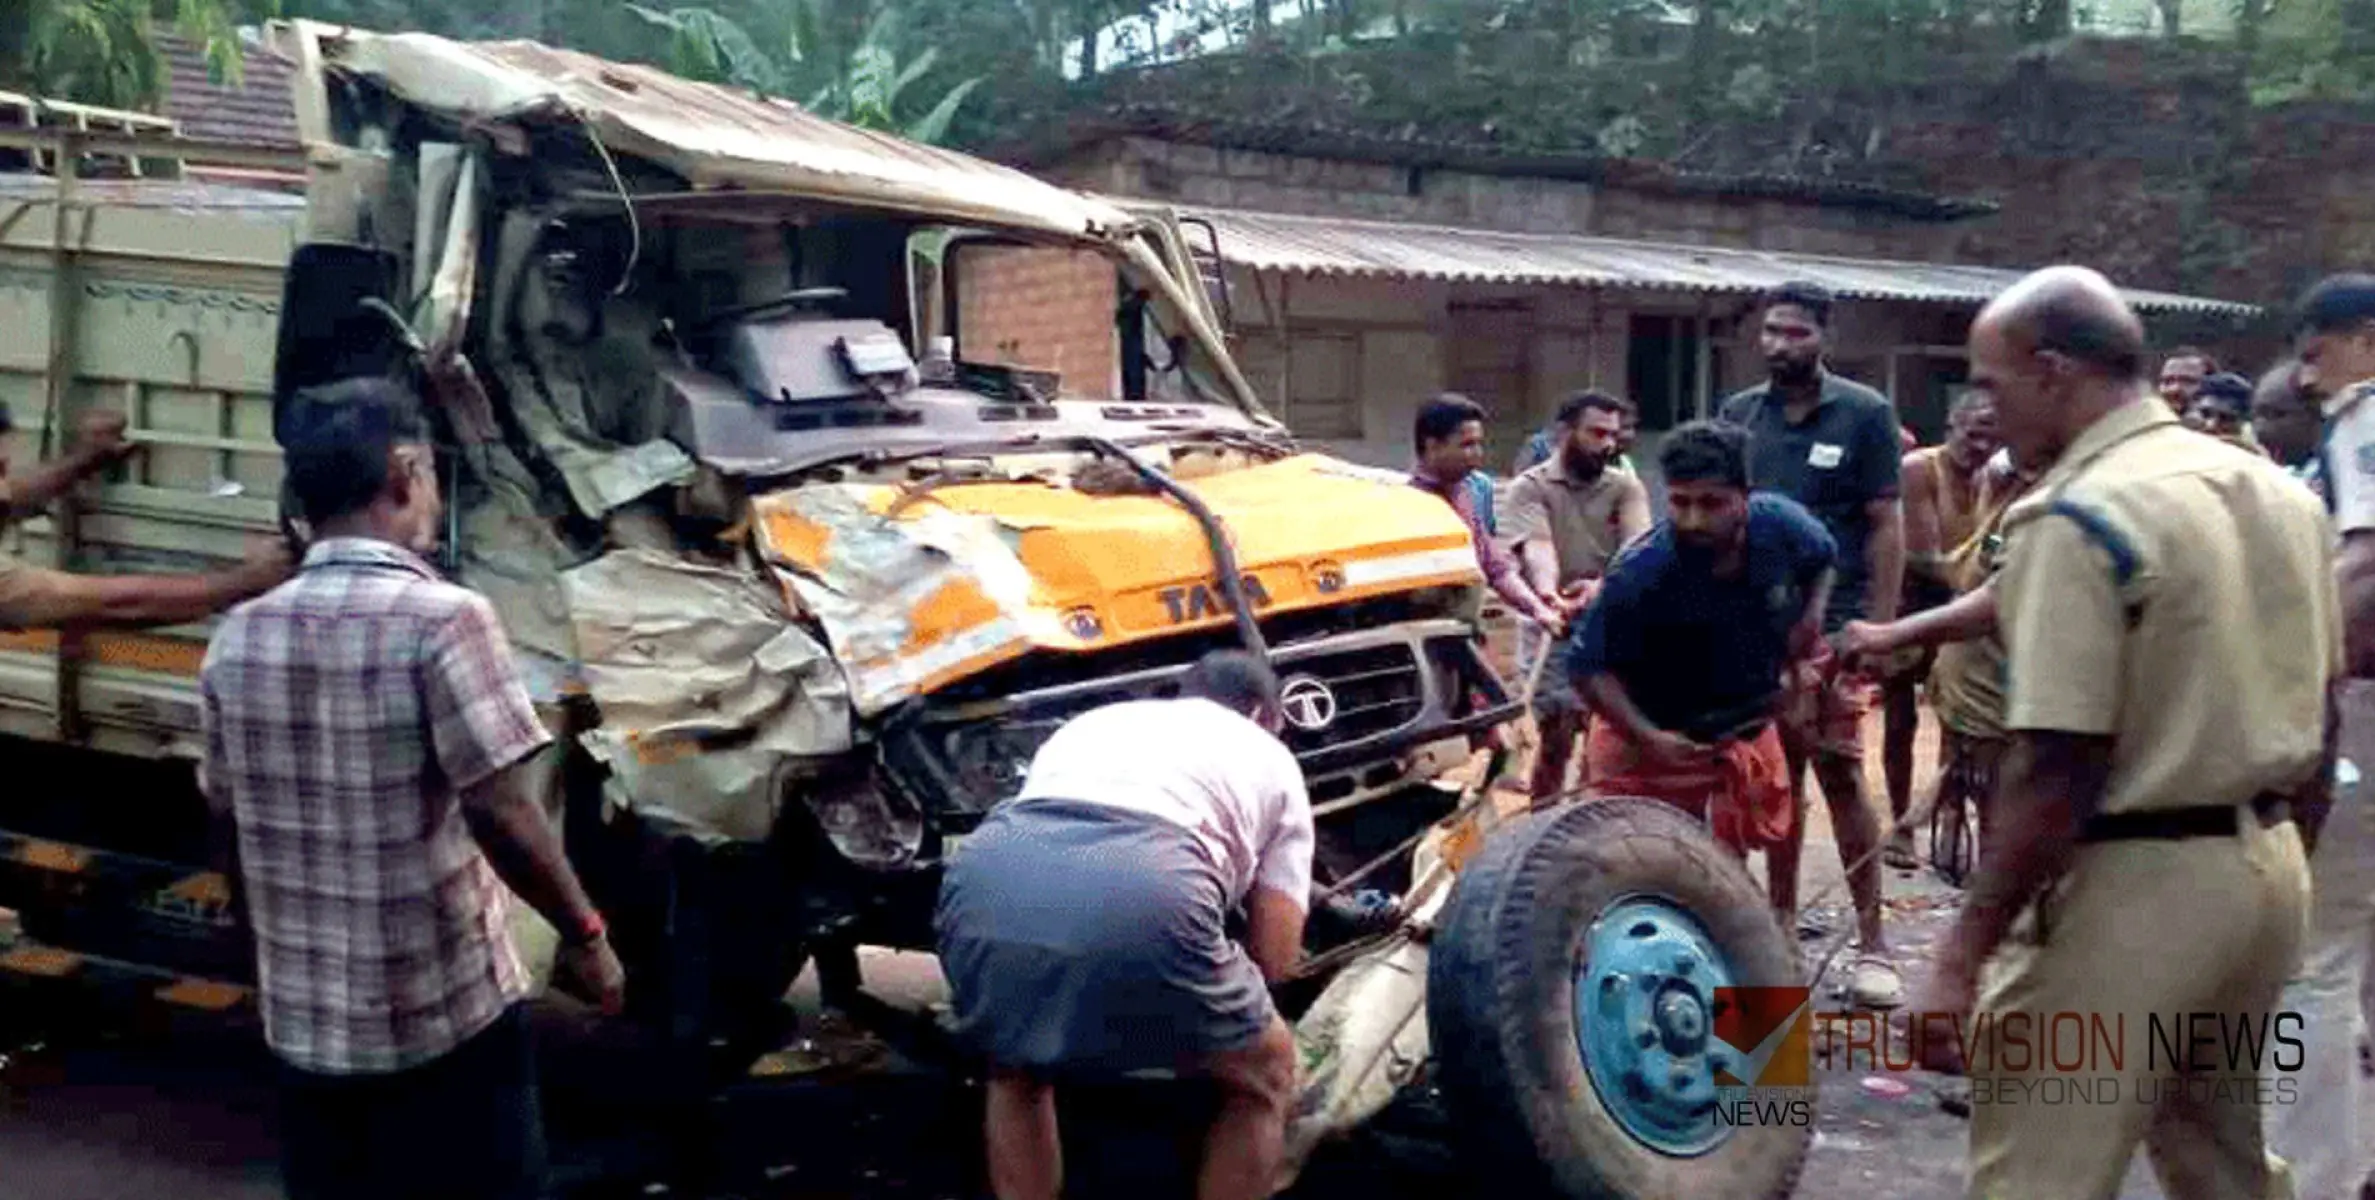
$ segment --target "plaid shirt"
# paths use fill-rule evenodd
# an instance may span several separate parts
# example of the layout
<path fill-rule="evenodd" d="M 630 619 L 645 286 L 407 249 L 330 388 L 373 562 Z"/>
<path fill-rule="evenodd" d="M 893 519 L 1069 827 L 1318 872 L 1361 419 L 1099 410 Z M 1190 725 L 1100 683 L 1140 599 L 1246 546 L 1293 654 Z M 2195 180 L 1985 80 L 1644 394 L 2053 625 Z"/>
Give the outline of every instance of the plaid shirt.
<path fill-rule="evenodd" d="M 527 994 L 527 979 L 506 935 L 507 896 L 465 823 L 459 793 L 543 747 L 551 737 L 536 717 L 492 608 L 476 594 L 438 579 L 427 563 L 387 542 L 332 538 L 313 545 L 297 578 L 228 614 L 213 639 L 199 677 L 208 747 L 199 778 L 206 795 L 234 813 L 257 951 L 266 1037 L 276 1054 L 298 1067 L 324 1073 L 386 1073 L 421 1065 L 452 1050 Z"/>

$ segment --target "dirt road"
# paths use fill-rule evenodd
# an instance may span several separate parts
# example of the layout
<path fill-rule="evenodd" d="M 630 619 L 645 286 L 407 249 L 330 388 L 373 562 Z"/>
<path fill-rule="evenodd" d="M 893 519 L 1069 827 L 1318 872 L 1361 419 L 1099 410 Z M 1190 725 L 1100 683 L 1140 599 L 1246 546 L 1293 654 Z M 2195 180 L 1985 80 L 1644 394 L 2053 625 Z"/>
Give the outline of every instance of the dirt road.
<path fill-rule="evenodd" d="M 160 1042 L 76 1021 L 71 1013 L 48 1051 L 21 1056 L 0 1087 L 0 1200 L 266 1200 L 277 1195 L 270 1065 L 251 1034 L 192 1029 Z M 862 1041 L 827 1036 L 818 1041 L 872 1064 L 845 1081 L 826 1073 L 758 1081 L 690 1122 L 714 1135 L 712 1152 L 727 1174 L 708 1194 L 780 1200 L 972 1200 L 959 1164 L 975 1145 L 969 1101 L 932 1074 L 903 1068 Z M 1833 1071 L 1822 1075 L 1817 1140 L 1798 1194 L 1835 1200 L 1951 1200 L 1961 1195 L 1967 1123 L 1941 1109 L 1937 1096 L 1952 1082 L 1917 1074 L 1904 1094 L 1864 1086 L 1868 1071 Z M 548 1114 L 564 1179 L 575 1197 L 656 1195 L 644 1188 L 668 1117 L 645 1104 L 653 1090 L 600 1030 L 556 1006 L 539 1014 L 548 1068 Z M 1448 1150 L 1444 1114 L 1421 1097 L 1398 1108 L 1359 1141 L 1317 1162 L 1294 1200 L 1383 1200 L 1466 1195 L 1458 1163 Z M 1178 1189 L 1180 1148 L 1146 1098 L 1102 1096 L 1082 1101 L 1072 1114 L 1075 1146 L 1098 1148 L 1107 1167 L 1144 1176 L 1132 1200 L 1160 1200 Z M 1925 872 L 1889 871 L 1890 932 L 1910 978 L 1947 922 L 1957 895 Z M 1831 897 L 1807 915 L 1843 936 L 1849 927 L 1839 861 L 1817 803 L 1802 895 Z M 865 958 L 870 987 L 894 999 L 921 1004 L 937 997 L 941 980 L 930 958 L 883 953 Z M 2122 1200 L 2158 1197 L 2139 1161 Z M 0 1010 L 0 1033 L 25 1031 L 25 1012 Z M 814 1014 L 813 980 L 796 993 Z"/>

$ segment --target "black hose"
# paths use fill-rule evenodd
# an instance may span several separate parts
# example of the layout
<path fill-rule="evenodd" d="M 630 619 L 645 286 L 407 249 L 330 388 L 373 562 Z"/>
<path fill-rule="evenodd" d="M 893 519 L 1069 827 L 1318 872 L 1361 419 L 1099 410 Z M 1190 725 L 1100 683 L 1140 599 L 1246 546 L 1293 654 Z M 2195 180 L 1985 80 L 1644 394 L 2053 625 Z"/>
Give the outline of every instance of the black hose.
<path fill-rule="evenodd" d="M 1101 455 L 1122 461 L 1144 480 L 1179 503 L 1197 521 L 1204 534 L 1219 577 L 1218 584 L 1234 618 L 1238 634 L 1247 651 L 1269 668 L 1273 666 L 1269 647 L 1256 622 L 1225 527 L 1199 497 L 1165 473 L 1158 471 L 1119 445 L 1101 437 L 1079 437 L 1078 442 Z"/>

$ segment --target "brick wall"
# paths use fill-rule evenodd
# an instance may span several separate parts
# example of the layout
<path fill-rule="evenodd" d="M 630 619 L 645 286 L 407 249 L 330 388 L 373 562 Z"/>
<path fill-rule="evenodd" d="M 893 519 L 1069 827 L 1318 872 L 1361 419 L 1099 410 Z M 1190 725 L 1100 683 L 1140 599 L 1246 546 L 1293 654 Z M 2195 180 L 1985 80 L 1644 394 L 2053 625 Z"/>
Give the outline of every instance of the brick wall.
<path fill-rule="evenodd" d="M 1068 389 L 1103 398 L 1118 394 L 1118 348 L 1113 317 L 1116 305 L 1116 275 L 1111 261 L 1095 253 L 1031 247 L 977 247 L 958 251 L 951 267 L 957 281 L 960 356 L 967 361 L 1048 369 L 1060 372 Z"/>

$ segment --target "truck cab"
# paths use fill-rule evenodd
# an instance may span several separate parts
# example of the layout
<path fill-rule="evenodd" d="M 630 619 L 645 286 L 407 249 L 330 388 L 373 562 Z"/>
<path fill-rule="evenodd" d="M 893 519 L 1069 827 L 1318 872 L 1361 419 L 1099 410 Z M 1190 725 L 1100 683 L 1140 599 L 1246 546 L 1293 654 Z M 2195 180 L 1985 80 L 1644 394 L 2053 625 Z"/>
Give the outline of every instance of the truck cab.
<path fill-rule="evenodd" d="M 1398 476 L 1301 450 L 1240 373 L 1176 223 L 957 154 L 838 125 L 788 105 L 527 42 L 473 44 L 288 22 L 269 38 L 296 67 L 300 187 L 278 192 L 193 181 L 175 169 L 223 151 L 150 130 L 8 135 L 49 152 L 0 185 L 24 216 L 0 230 L 28 286 L 6 292 L 9 403 L 49 446 L 90 405 L 124 408 L 146 458 L 19 536 L 26 558 L 79 570 L 176 569 L 230 557 L 250 532 L 305 532 L 281 500 L 272 413 L 295 390 L 366 372 L 417 378 L 425 355 L 457 350 L 483 385 L 483 398 L 438 395 L 433 412 L 450 516 L 440 567 L 493 601 L 557 746 L 534 770 L 627 960 L 639 1014 L 729 1072 L 765 1046 L 790 978 L 812 958 L 837 1002 L 859 1005 L 858 945 L 929 949 L 939 864 L 993 806 L 1012 796 L 1039 741 L 1091 705 L 1167 692 L 1211 648 L 1244 646 L 1276 667 L 1322 833 L 1315 952 L 1363 935 L 1348 878 L 1450 813 L 1457 794 L 1443 783 L 1517 707 L 1481 653 L 1475 552 L 1457 515 Z M 0 888 L 31 936 L 102 960 L 246 986 L 253 976 L 229 912 L 201 901 L 203 809 L 188 775 L 201 740 L 193 687 L 204 627 L 129 635 L 27 632 L 0 646 L 0 725 L 25 759 L 108 782 L 91 804 L 38 795 L 0 801 L 0 828 L 20 851 Z M 1410 882 L 1406 865 L 1362 874 L 1358 888 L 1389 896 Z M 1010 331 L 1063 321 L 1031 361 Z M 26 860 L 82 863 L 72 884 Z M 88 886 L 127 862 L 124 888 Z M 521 945 L 550 947 L 530 918 Z"/>

